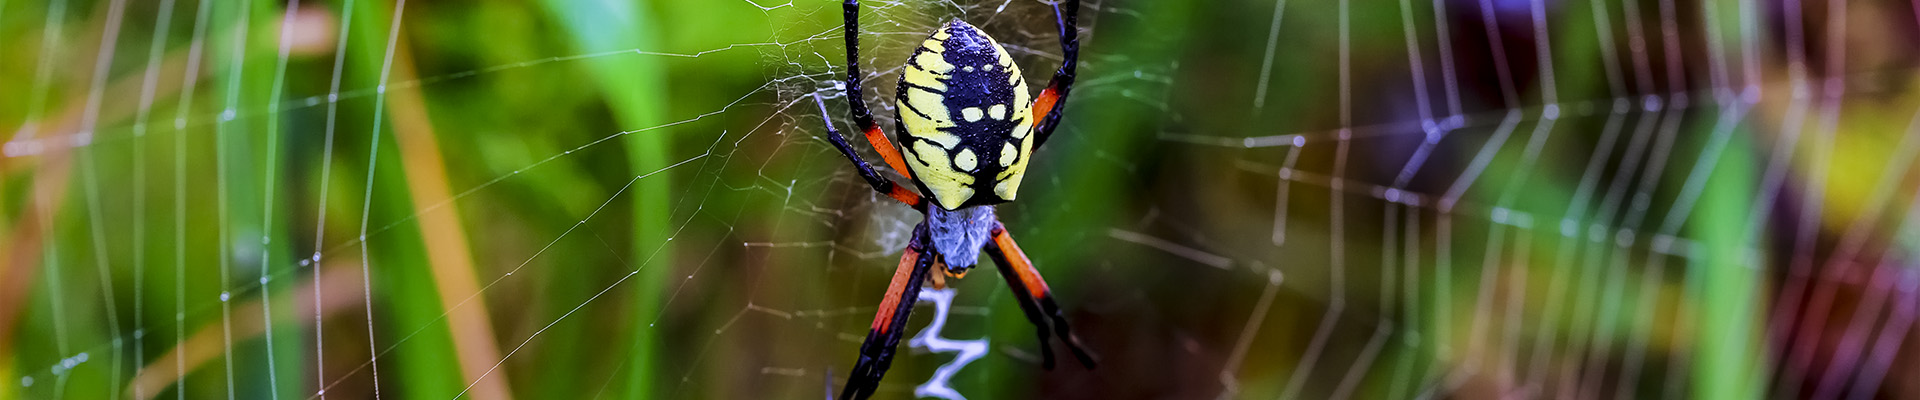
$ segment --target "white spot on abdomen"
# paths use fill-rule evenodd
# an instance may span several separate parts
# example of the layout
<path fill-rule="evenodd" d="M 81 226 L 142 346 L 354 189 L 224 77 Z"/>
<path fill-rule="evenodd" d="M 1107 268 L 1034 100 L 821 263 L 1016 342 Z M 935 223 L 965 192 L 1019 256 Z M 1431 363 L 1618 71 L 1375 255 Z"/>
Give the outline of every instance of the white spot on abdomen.
<path fill-rule="evenodd" d="M 981 109 L 977 107 L 966 107 L 961 110 L 965 120 L 969 122 L 973 122 L 981 120 L 983 116 L 983 113 Z"/>
<path fill-rule="evenodd" d="M 962 149 L 954 158 L 954 166 L 960 170 L 965 171 L 972 171 L 976 169 L 978 161 L 975 153 L 970 149 Z"/>

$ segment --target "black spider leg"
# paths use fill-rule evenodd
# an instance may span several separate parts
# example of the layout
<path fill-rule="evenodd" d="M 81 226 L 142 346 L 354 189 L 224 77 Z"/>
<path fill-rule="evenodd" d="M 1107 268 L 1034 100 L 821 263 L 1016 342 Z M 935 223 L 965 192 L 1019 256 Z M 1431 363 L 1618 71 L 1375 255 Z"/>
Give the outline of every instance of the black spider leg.
<path fill-rule="evenodd" d="M 1048 321 L 1050 317 L 1053 331 L 1085 367 L 1094 368 L 1097 364 L 1096 358 L 1083 347 L 1076 335 L 1072 333 L 1071 328 L 1064 314 L 1056 303 L 1050 290 L 1029 259 L 1013 240 L 1001 223 L 997 222 L 991 232 L 993 239 L 987 243 L 986 249 L 1019 301 L 1023 311 L 1036 328 L 1043 356 L 1043 367 L 1050 370 L 1055 365 L 1049 344 Z"/>
<path fill-rule="evenodd" d="M 848 74 L 846 80 L 846 91 L 853 119 L 861 133 L 880 155 L 888 166 L 909 179 L 914 177 L 901 153 L 873 121 L 872 115 L 864 100 L 861 84 L 862 73 L 859 67 L 858 53 L 859 33 L 858 13 L 860 8 L 858 0 L 847 0 L 843 3 L 845 44 L 847 52 Z"/>
<path fill-rule="evenodd" d="M 846 80 L 847 96 L 851 106 L 854 121 L 863 133 L 877 128 L 874 122 L 870 111 L 864 102 L 858 56 L 859 30 L 858 16 L 860 8 L 859 0 L 845 0 L 843 4 L 845 45 L 847 57 L 848 73 Z"/>
<path fill-rule="evenodd" d="M 840 400 L 863 400 L 872 395 L 880 380 L 889 368 L 897 345 L 904 333 L 909 314 L 917 301 L 921 287 L 938 256 L 927 244 L 926 229 L 924 225 L 917 227 L 890 286 L 868 335 L 862 345 L 858 359 L 840 396 Z"/>
<path fill-rule="evenodd" d="M 1073 334 L 1065 316 L 1053 297 L 1049 294 L 1038 299 L 1044 313 L 1051 316 L 1056 335 L 1060 337 L 1063 343 L 1083 366 L 1089 369 L 1095 368 L 1098 363 L 1096 357 L 1084 348 L 1077 336 Z"/>
<path fill-rule="evenodd" d="M 920 209 L 922 201 L 921 196 L 916 192 L 900 185 L 882 176 L 867 162 L 857 154 L 842 135 L 834 126 L 828 115 L 824 102 L 818 93 L 814 93 L 813 98 L 820 110 L 824 125 L 827 130 L 829 140 L 843 156 L 849 160 L 858 170 L 865 181 L 876 191 L 900 201 L 916 209 Z"/>
<path fill-rule="evenodd" d="M 1075 81 L 1079 49 L 1077 18 L 1081 0 L 1062 0 L 1053 4 L 1064 61 L 1054 74 L 1047 87 L 1037 99 L 1035 104 L 1049 106 L 1044 110 L 1035 110 L 1045 113 L 1036 128 L 1034 148 L 1038 149 L 1047 141 L 1057 126 L 1064 113 L 1065 103 Z"/>

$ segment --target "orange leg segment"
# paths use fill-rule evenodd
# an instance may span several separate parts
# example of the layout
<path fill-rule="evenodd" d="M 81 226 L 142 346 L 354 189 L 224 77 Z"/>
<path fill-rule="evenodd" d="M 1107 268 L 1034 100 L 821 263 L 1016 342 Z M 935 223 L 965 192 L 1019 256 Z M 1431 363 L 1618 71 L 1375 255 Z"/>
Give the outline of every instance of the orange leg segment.
<path fill-rule="evenodd" d="M 922 204 L 922 198 L 919 193 L 898 184 L 888 181 L 886 183 L 888 196 L 913 208 L 918 209 Z"/>
<path fill-rule="evenodd" d="M 1060 98 L 1059 92 L 1056 87 L 1049 85 L 1035 99 L 1032 106 L 1032 110 L 1037 117 L 1032 119 L 1033 128 L 1038 129 L 1042 128 L 1049 117 L 1053 112 L 1055 105 L 1059 102 Z"/>
<path fill-rule="evenodd" d="M 903 310 L 898 310 L 901 300 L 901 296 L 907 289 L 908 284 L 918 272 L 914 267 L 918 264 L 921 254 L 909 247 L 898 265 L 876 315 L 870 327 L 872 331 L 881 334 L 889 333 L 895 326 L 893 316 Z"/>
<path fill-rule="evenodd" d="M 888 166 L 910 180 L 913 176 L 897 147 L 891 141 L 885 137 L 884 132 L 876 125 L 869 125 L 864 127 L 864 135 L 870 144 L 881 156 Z"/>

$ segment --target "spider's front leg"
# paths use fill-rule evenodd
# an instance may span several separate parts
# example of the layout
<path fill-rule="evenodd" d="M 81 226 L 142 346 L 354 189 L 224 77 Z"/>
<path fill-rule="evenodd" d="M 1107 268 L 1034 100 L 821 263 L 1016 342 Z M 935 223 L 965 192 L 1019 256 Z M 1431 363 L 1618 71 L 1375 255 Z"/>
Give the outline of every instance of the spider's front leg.
<path fill-rule="evenodd" d="M 846 91 L 853 120 L 866 138 L 889 166 L 911 180 L 913 176 L 899 151 L 885 135 L 878 125 L 874 123 L 872 115 L 864 100 L 861 82 L 862 75 L 858 60 L 859 27 L 858 18 L 860 6 L 858 0 L 844 0 L 843 5 L 845 48 L 847 56 L 848 74 L 846 80 Z"/>
<path fill-rule="evenodd" d="M 1045 143 L 1053 132 L 1063 115 L 1065 101 L 1075 81 L 1079 48 L 1077 21 L 1080 0 L 1060 0 L 1052 6 L 1055 12 L 1064 61 L 1054 74 L 1048 85 L 1035 100 L 1032 106 L 1034 112 L 1042 117 L 1034 119 L 1035 138 L 1033 146 L 1036 150 Z"/>
<path fill-rule="evenodd" d="M 1048 318 L 1050 318 L 1053 331 L 1086 368 L 1094 368 L 1097 360 L 1081 345 L 1077 336 L 1073 335 L 1066 319 L 1053 297 L 1047 284 L 1028 258 L 1013 240 L 1003 225 L 997 222 L 991 232 L 992 238 L 987 245 L 988 252 L 1015 295 L 1030 322 L 1036 326 L 1043 357 L 1043 368 L 1053 369 L 1054 359 L 1049 345 Z"/>
<path fill-rule="evenodd" d="M 880 380 L 890 366 L 894 352 L 904 332 L 908 317 L 917 300 L 922 285 L 931 270 L 937 255 L 928 250 L 925 226 L 916 228 L 913 236 L 897 268 L 860 351 L 858 359 L 839 398 L 843 400 L 854 399 L 865 399 L 872 395 Z"/>

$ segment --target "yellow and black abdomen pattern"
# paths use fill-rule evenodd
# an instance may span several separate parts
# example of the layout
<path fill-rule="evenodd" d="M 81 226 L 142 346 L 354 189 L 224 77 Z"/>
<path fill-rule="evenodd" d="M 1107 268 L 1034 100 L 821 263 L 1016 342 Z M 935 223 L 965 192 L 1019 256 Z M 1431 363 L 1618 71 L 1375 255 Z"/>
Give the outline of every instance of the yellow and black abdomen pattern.
<path fill-rule="evenodd" d="M 1006 51 L 982 31 L 960 20 L 944 25 L 912 53 L 903 72 L 897 93 L 896 115 L 899 125 L 897 137 L 916 184 L 941 207 L 951 210 L 967 206 L 999 204 L 1014 199 L 1031 154 L 1031 100 L 1021 73 Z"/>

